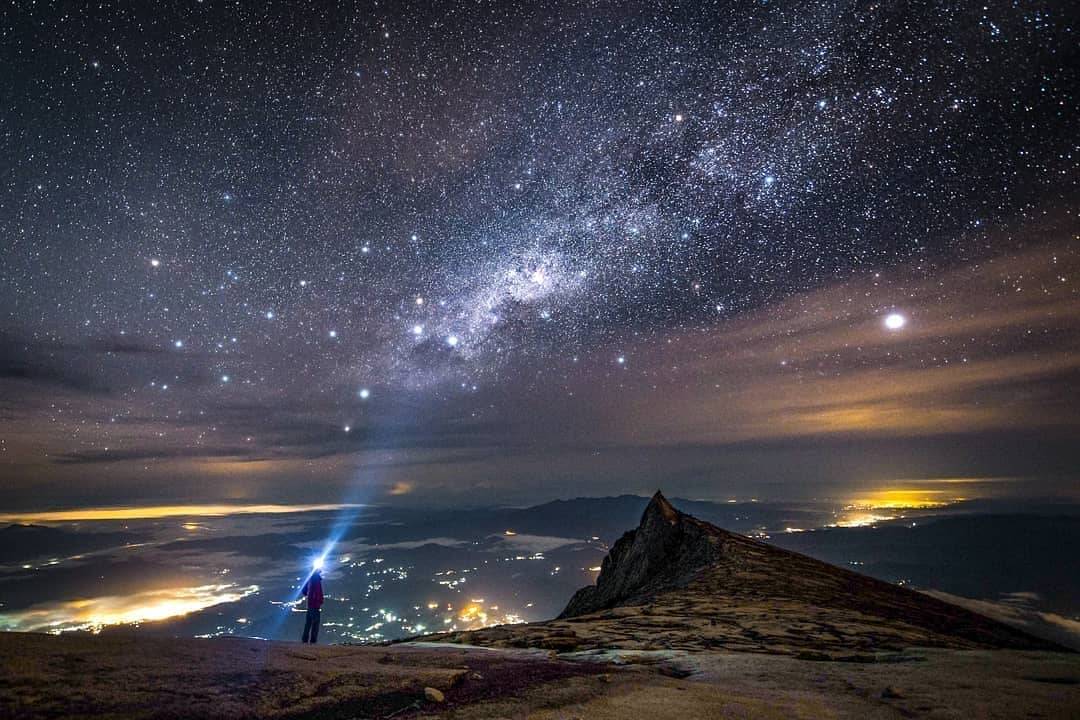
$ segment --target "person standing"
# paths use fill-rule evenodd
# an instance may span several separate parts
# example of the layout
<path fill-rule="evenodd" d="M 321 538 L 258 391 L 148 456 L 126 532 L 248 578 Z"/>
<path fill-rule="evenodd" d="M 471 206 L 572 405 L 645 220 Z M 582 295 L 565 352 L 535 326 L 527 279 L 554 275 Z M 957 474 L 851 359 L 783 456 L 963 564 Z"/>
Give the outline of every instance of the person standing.
<path fill-rule="evenodd" d="M 302 595 L 307 599 L 307 606 L 305 622 L 302 638 L 303 643 L 316 644 L 321 622 L 321 609 L 324 599 L 321 574 L 320 569 L 315 569 L 302 588 Z"/>

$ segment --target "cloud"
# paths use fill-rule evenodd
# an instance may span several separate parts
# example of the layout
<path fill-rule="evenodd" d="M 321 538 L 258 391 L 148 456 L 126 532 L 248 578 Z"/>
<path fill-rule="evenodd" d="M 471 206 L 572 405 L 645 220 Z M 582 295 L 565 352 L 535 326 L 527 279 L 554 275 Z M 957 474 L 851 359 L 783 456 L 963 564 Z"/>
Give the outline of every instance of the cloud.
<path fill-rule="evenodd" d="M 523 534 L 499 535 L 490 536 L 498 542 L 493 549 L 501 552 L 505 546 L 509 546 L 509 552 L 522 552 L 539 553 L 546 552 L 569 545 L 579 544 L 583 542 L 581 539 Z"/>
<path fill-rule="evenodd" d="M 1016 597 L 1039 597 L 1034 593 L 1012 593 L 1013 600 L 1000 602 L 971 599 L 936 590 L 926 590 L 925 593 L 1019 629 L 1041 638 L 1054 642 L 1080 652 L 1080 621 L 1064 617 L 1053 613 L 1042 612 L 1015 602 Z"/>
<path fill-rule="evenodd" d="M 470 544 L 467 540 L 445 537 L 433 537 L 415 540 L 376 544 L 370 544 L 362 542 L 343 542 L 336 545 L 334 549 L 334 556 L 338 557 L 357 554 L 375 553 L 388 550 L 412 550 L 428 545 L 438 545 L 446 547 L 458 547 Z M 297 544 L 297 547 L 320 551 L 326 546 L 325 539 Z"/>
<path fill-rule="evenodd" d="M 619 399 L 596 398 L 604 416 L 574 429 L 603 428 L 607 437 L 656 445 L 671 443 L 725 443 L 759 439 L 846 434 L 902 436 L 1024 428 L 1080 428 L 1080 412 L 1064 399 L 1080 374 L 1080 298 L 1066 279 L 1080 275 L 1080 255 L 1067 243 L 1054 243 L 958 268 L 923 279 L 881 275 L 834 285 L 798 296 L 719 325 L 707 332 L 674 334 L 657 349 L 646 349 L 629 359 L 641 371 L 628 377 Z M 901 310 L 909 320 L 901 330 L 891 331 L 882 323 L 885 315 Z M 584 388 L 573 388 L 589 398 L 597 397 Z"/>
<path fill-rule="evenodd" d="M 17 401 L 32 399 L 43 388 L 58 388 L 92 396 L 109 395 L 130 387 L 144 384 L 154 377 L 171 377 L 182 371 L 188 383 L 206 384 L 213 378 L 192 361 L 193 353 L 182 354 L 170 352 L 159 343 L 135 336 L 89 336 L 76 341 L 43 340 L 34 334 L 9 329 L 0 331 L 0 382 L 5 382 Z M 12 386 L 16 381 L 25 381 L 29 386 Z"/>
<path fill-rule="evenodd" d="M 82 393 L 106 393 L 109 389 L 107 384 L 83 363 L 78 363 L 72 353 L 8 332 L 0 331 L 0 381 L 6 389 L 7 403 L 15 403 L 23 396 L 34 392 L 33 387 L 20 387 L 20 382 L 37 387 L 43 386 L 71 390 Z"/>

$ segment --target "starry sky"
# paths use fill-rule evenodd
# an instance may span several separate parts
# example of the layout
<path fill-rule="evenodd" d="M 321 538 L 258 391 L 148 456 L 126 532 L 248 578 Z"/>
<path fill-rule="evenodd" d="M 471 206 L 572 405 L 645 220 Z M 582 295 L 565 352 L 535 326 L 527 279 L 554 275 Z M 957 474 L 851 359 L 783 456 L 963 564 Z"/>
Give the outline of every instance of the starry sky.
<path fill-rule="evenodd" d="M 1038 496 L 1075 488 L 1080 423 L 1080 226 L 1077 20 L 1072 2 L 851 2 L 762 0 L 676 3 L 328 2 L 10 3 L 0 13 L 0 239 L 0 505 L 44 507 L 170 501 L 388 501 L 471 505 L 653 489 L 709 498 L 813 496 L 912 478 L 1010 478 Z"/>

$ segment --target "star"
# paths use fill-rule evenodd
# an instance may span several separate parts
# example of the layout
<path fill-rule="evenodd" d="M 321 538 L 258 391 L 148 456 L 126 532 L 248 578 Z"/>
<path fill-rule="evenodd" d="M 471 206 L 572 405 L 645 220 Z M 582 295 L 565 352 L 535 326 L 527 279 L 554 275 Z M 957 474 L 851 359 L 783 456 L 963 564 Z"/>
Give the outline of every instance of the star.
<path fill-rule="evenodd" d="M 907 318 L 903 315 L 899 313 L 892 313 L 887 315 L 883 321 L 886 328 L 894 331 L 903 328 L 907 322 Z"/>

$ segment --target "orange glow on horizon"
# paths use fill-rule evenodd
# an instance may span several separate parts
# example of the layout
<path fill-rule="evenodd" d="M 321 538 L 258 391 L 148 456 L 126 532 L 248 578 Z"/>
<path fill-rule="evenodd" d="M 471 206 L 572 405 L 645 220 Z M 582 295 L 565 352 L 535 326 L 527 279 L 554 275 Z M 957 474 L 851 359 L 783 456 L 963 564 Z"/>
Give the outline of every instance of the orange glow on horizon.
<path fill-rule="evenodd" d="M 878 490 L 850 501 L 844 508 L 838 519 L 831 527 L 864 527 L 874 525 L 879 522 L 893 520 L 903 517 L 903 510 L 924 510 L 945 507 L 955 503 L 965 501 L 964 497 L 950 495 L 944 490 L 906 488 Z M 932 481 L 936 483 L 942 482 L 946 483 L 977 482 L 977 479 L 945 479 Z"/>
<path fill-rule="evenodd" d="M 841 519 L 831 525 L 833 527 L 865 527 L 870 526 L 882 521 L 893 520 L 897 517 L 893 515 L 883 515 L 865 512 L 846 513 Z"/>
<path fill-rule="evenodd" d="M 482 605 L 474 603 L 465 607 L 460 613 L 459 620 L 464 623 L 471 626 L 478 626 L 482 627 L 488 625 L 488 616 Z"/>
<path fill-rule="evenodd" d="M 242 514 L 280 514 L 319 511 L 327 511 L 364 506 L 360 504 L 326 504 L 304 505 L 264 504 L 195 504 L 191 505 L 170 505 L 139 507 L 110 507 L 0 514 L 0 522 L 63 522 L 156 519 L 175 517 L 219 517 Z"/>
<path fill-rule="evenodd" d="M 908 489 L 891 489 L 876 491 L 864 497 L 851 501 L 850 506 L 861 509 L 902 509 L 906 508 L 919 509 L 942 507 L 960 499 L 946 496 L 944 490 Z"/>

